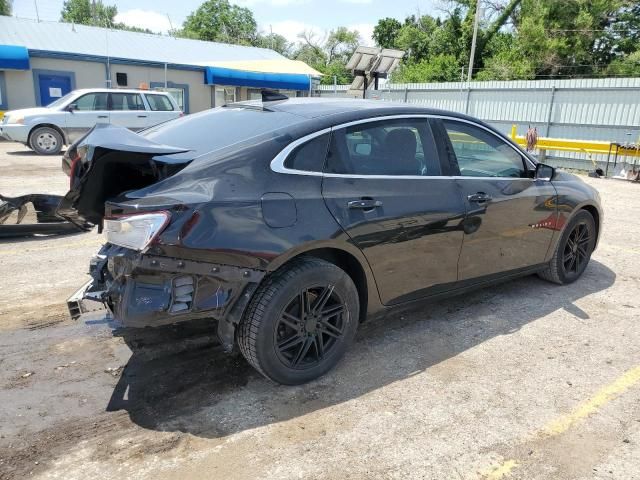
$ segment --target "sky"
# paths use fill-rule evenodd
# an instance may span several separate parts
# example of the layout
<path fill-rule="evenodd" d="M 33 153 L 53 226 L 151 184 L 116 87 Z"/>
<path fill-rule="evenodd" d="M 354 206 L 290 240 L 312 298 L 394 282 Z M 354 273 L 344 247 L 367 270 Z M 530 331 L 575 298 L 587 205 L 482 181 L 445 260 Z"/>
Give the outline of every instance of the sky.
<path fill-rule="evenodd" d="M 403 20 L 406 16 L 417 12 L 436 15 L 445 0 L 230 0 L 231 2 L 251 9 L 261 31 L 268 33 L 272 28 L 274 33 L 283 35 L 290 41 L 295 42 L 299 32 L 311 30 L 321 37 L 328 31 L 339 26 L 344 26 L 359 30 L 363 44 L 372 44 L 371 34 L 379 18 L 392 17 Z M 169 29 L 171 24 L 175 28 L 180 26 L 188 14 L 195 10 L 203 0 L 103 0 L 105 4 L 116 5 L 118 9 L 117 21 L 163 33 Z M 13 0 L 13 14 L 18 17 L 36 19 L 36 3 L 40 20 L 58 21 L 64 0 Z"/>

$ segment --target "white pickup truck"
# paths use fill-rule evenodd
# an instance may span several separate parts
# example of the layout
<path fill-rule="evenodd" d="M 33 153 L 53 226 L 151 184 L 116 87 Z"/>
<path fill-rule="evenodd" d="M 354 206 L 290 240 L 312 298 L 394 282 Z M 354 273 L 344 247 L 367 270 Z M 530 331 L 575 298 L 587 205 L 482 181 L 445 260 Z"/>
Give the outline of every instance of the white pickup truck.
<path fill-rule="evenodd" d="M 71 144 L 98 123 L 110 123 L 137 131 L 183 115 L 176 102 L 170 94 L 158 91 L 117 89 L 79 89 L 71 92 L 45 107 L 41 107 L 9 111 L 5 113 L 0 129 L 0 135 L 11 141 L 21 142 L 39 154 L 50 155 L 59 153 L 64 144 Z"/>

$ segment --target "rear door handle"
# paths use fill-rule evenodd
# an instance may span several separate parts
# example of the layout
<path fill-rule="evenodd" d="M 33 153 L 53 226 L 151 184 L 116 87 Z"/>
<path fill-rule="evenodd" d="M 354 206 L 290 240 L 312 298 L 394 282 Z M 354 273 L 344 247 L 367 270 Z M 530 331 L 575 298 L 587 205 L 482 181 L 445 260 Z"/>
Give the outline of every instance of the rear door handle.
<path fill-rule="evenodd" d="M 491 196 L 483 192 L 479 192 L 475 194 L 472 194 L 467 197 L 469 202 L 478 203 L 484 203 L 488 202 L 492 200 Z"/>
<path fill-rule="evenodd" d="M 108 115 L 98 115 L 98 118 L 108 118 Z"/>
<path fill-rule="evenodd" d="M 361 199 L 359 200 L 349 201 L 347 206 L 351 209 L 355 209 L 370 210 L 382 206 L 383 204 L 381 201 L 373 199 Z"/>
<path fill-rule="evenodd" d="M 147 115 L 138 115 L 138 118 L 147 118 Z"/>

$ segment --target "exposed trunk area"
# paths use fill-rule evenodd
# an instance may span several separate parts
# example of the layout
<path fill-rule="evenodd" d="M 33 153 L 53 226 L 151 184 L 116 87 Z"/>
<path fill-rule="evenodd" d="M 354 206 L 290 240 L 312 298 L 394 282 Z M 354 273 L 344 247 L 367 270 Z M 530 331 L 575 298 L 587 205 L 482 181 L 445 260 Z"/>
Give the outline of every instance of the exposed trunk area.
<path fill-rule="evenodd" d="M 87 223 L 100 224 L 104 215 L 104 202 L 128 191 L 136 190 L 161 181 L 177 173 L 190 163 L 192 159 L 181 159 L 169 158 L 164 156 L 189 151 L 186 149 L 157 144 L 124 128 L 107 125 L 94 129 L 77 148 L 79 156 L 72 167 L 70 178 L 71 188 L 58 207 L 58 215 L 78 225 Z"/>

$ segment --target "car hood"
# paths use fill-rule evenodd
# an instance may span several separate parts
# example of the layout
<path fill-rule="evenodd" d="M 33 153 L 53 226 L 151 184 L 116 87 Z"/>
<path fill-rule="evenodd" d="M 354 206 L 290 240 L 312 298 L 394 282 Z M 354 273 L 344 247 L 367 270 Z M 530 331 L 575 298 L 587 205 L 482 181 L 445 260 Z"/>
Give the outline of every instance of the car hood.
<path fill-rule="evenodd" d="M 39 115 L 48 114 L 55 111 L 46 107 L 36 107 L 32 108 L 29 108 L 16 110 L 12 110 L 5 113 L 5 117 L 20 117 L 35 116 Z"/>

